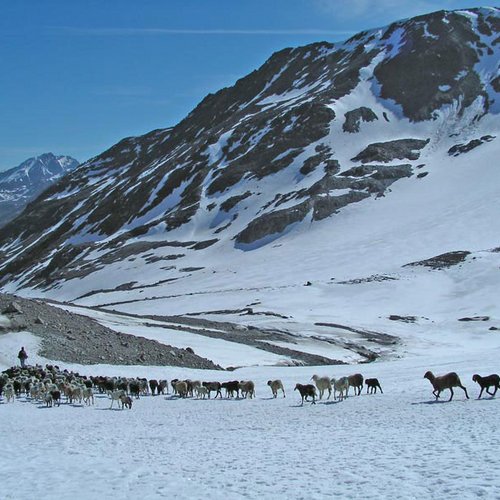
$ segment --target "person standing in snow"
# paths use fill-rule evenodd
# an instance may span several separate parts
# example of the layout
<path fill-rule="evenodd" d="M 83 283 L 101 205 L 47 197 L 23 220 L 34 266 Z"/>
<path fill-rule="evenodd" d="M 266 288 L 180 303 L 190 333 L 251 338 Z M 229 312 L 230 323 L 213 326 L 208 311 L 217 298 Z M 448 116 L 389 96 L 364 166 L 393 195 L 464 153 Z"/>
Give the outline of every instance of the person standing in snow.
<path fill-rule="evenodd" d="M 24 348 L 25 347 L 22 347 L 18 354 L 18 357 L 20 361 L 21 367 L 21 368 L 25 368 L 26 364 L 25 363 L 28 356 Z"/>

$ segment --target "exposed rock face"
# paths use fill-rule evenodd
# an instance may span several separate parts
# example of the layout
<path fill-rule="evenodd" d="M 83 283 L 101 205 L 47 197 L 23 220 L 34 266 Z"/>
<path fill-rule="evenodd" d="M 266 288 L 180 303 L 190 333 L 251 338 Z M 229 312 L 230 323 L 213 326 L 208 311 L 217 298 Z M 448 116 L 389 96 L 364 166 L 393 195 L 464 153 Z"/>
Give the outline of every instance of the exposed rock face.
<path fill-rule="evenodd" d="M 343 125 L 343 131 L 351 133 L 359 132 L 361 122 L 371 122 L 379 119 L 377 116 L 370 108 L 365 107 L 361 107 L 345 113 L 345 121 Z"/>
<path fill-rule="evenodd" d="M 425 260 L 420 261 L 407 264 L 406 266 L 420 266 L 429 267 L 433 269 L 442 269 L 450 267 L 464 262 L 467 257 L 470 253 L 469 251 L 455 251 L 436 256 Z"/>
<path fill-rule="evenodd" d="M 152 261 L 144 247 L 155 242 L 184 245 L 181 252 L 165 253 L 164 260 L 182 260 L 183 255 L 217 245 L 253 247 L 271 241 L 302 223 L 323 220 L 349 204 L 384 194 L 389 186 L 401 178 L 411 176 L 417 159 L 426 154 L 429 138 L 436 149 L 442 137 L 449 138 L 452 128 L 466 130 L 489 113 L 498 113 L 498 58 L 499 8 L 486 8 L 452 12 L 442 12 L 398 22 L 385 28 L 363 32 L 340 44 L 318 43 L 278 52 L 257 69 L 231 86 L 206 97 L 187 117 L 174 127 L 123 140 L 62 179 L 30 204 L 18 219 L 0 230 L 0 285 L 16 280 L 19 287 L 52 287 L 69 278 L 84 277 L 115 261 L 141 255 L 146 263 Z M 425 138 L 414 128 L 406 127 L 409 122 L 429 121 Z M 377 127 L 377 137 L 395 138 L 375 143 L 364 131 Z M 417 131 L 402 140 L 397 120 L 405 120 L 405 131 Z M 470 138 L 456 137 L 457 144 L 467 144 Z M 179 270 L 194 267 L 179 264 Z M 368 95 L 369 107 L 362 105 Z"/>
<path fill-rule="evenodd" d="M 413 139 L 400 139 L 398 140 L 371 144 L 351 160 L 354 161 L 361 161 L 362 163 L 379 162 L 390 162 L 394 160 L 399 160 L 403 159 L 412 160 L 417 160 L 420 156 L 419 150 L 423 149 L 429 141 L 429 139 L 425 140 Z"/>
<path fill-rule="evenodd" d="M 470 151 L 487 142 L 491 141 L 496 138 L 493 136 L 487 135 L 478 139 L 474 139 L 465 144 L 458 144 L 452 147 L 448 150 L 448 154 L 452 156 L 457 156 L 461 154 L 466 153 Z"/>

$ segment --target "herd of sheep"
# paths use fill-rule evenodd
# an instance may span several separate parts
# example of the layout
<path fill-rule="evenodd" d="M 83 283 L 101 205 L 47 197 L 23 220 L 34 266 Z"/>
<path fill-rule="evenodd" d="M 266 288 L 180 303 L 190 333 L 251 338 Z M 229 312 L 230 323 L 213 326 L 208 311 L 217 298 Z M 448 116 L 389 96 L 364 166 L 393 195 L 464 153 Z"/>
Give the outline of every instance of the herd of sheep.
<path fill-rule="evenodd" d="M 118 407 L 131 409 L 134 398 L 138 399 L 142 395 L 157 395 L 170 393 L 168 380 L 161 380 L 141 378 L 93 377 L 82 376 L 67 370 L 61 370 L 56 366 L 48 365 L 44 368 L 38 365 L 23 368 L 13 367 L 0 374 L 0 395 L 7 404 L 23 394 L 32 400 L 48 406 L 59 406 L 63 397 L 67 403 L 93 405 L 95 392 L 108 395 L 111 401 L 110 409 L 116 401 Z M 333 395 L 334 400 L 343 400 L 348 397 L 349 390 L 353 387 L 354 395 L 360 395 L 365 385 L 368 393 L 384 392 L 377 378 L 364 379 L 360 372 L 347 377 L 336 378 L 314 375 L 310 378 L 315 384 L 296 384 L 294 390 L 299 391 L 302 406 L 305 400 L 315 404 L 317 398 L 322 399 L 327 391 L 327 400 Z M 253 381 L 240 381 L 236 380 L 224 382 L 174 379 L 169 382 L 173 394 L 180 398 L 195 397 L 199 399 L 223 397 L 230 398 L 255 398 L 255 385 Z M 443 390 L 448 389 L 451 393 L 449 401 L 454 397 L 453 387 L 460 387 L 469 399 L 467 391 L 462 384 L 458 375 L 454 372 L 438 377 L 429 371 L 423 376 L 432 383 L 434 396 L 438 399 Z M 484 390 L 493 397 L 500 387 L 500 378 L 496 373 L 485 377 L 475 374 L 472 379 L 480 385 L 481 389 L 478 399 L 482 396 Z M 284 386 L 281 380 L 270 380 L 266 383 L 270 388 L 273 397 L 277 398 L 280 391 L 286 397 Z M 495 390 L 490 392 L 490 386 Z"/>

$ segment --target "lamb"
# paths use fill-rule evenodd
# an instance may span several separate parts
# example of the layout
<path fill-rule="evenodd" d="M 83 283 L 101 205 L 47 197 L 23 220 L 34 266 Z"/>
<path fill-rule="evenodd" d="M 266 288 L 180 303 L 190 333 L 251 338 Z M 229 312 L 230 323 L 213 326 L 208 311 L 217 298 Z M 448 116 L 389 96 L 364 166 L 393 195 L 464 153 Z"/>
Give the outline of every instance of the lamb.
<path fill-rule="evenodd" d="M 484 389 L 486 389 L 486 391 L 489 395 L 494 396 L 500 387 L 500 378 L 498 374 L 492 374 L 488 376 L 484 377 L 477 374 L 473 374 L 472 380 L 480 385 L 481 389 L 478 399 L 480 399 Z M 488 388 L 492 386 L 495 388 L 493 393 L 489 392 Z"/>
<path fill-rule="evenodd" d="M 316 386 L 319 392 L 319 400 L 320 398 L 321 400 L 325 390 L 328 390 L 328 395 L 327 399 L 329 399 L 331 395 L 332 390 L 331 381 L 329 377 L 319 377 L 318 375 L 314 375 L 310 378 L 314 381 Z"/>
<path fill-rule="evenodd" d="M 253 381 L 241 381 L 238 386 L 240 391 L 241 391 L 241 397 L 246 399 L 247 395 L 251 400 L 255 395 L 255 386 Z"/>
<path fill-rule="evenodd" d="M 133 401 L 131 397 L 126 395 L 127 394 L 122 394 L 121 396 L 120 394 L 119 400 L 121 403 L 121 407 L 123 410 L 126 406 L 127 407 L 130 409 L 132 408 L 132 403 Z"/>
<path fill-rule="evenodd" d="M 272 392 L 274 398 L 277 398 L 277 394 L 280 389 L 282 390 L 284 399 L 286 397 L 285 394 L 284 388 L 281 380 L 277 379 L 275 380 L 268 380 L 267 385 L 271 388 Z"/>
<path fill-rule="evenodd" d="M 302 400 L 301 407 L 306 399 L 306 402 L 308 397 L 312 397 L 312 404 L 315 404 L 316 392 L 316 387 L 313 385 L 309 384 L 305 385 L 297 383 L 294 390 L 298 390 L 301 396 Z"/>
<path fill-rule="evenodd" d="M 348 377 L 350 387 L 353 387 L 355 396 L 356 395 L 360 395 L 362 390 L 363 384 L 363 379 L 364 381 L 362 374 L 358 373 L 357 373 Z"/>
<path fill-rule="evenodd" d="M 431 371 L 427 371 L 424 376 L 424 378 L 428 379 L 431 383 L 434 389 L 433 392 L 437 400 L 444 389 L 449 389 L 451 393 L 449 401 L 451 401 L 454 394 L 453 387 L 459 387 L 464 390 L 467 399 L 469 399 L 466 388 L 463 386 L 457 373 L 453 372 L 448 373 L 442 376 L 436 377 L 434 375 Z"/>
<path fill-rule="evenodd" d="M 208 393 L 208 389 L 206 387 L 202 386 L 198 387 L 195 387 L 195 391 L 198 398 L 200 398 L 205 399 Z"/>
<path fill-rule="evenodd" d="M 377 388 L 381 390 L 380 391 L 382 394 L 383 392 L 379 382 L 377 378 L 369 378 L 365 380 L 365 383 L 367 387 L 367 394 L 370 393 L 370 394 L 375 393 L 377 392 Z"/>
<path fill-rule="evenodd" d="M 338 379 L 332 378 L 331 381 L 334 391 L 334 401 L 336 398 L 336 392 L 338 391 L 340 395 L 339 398 L 341 401 L 346 398 L 347 398 L 349 387 L 349 382 L 348 377 L 342 377 Z"/>

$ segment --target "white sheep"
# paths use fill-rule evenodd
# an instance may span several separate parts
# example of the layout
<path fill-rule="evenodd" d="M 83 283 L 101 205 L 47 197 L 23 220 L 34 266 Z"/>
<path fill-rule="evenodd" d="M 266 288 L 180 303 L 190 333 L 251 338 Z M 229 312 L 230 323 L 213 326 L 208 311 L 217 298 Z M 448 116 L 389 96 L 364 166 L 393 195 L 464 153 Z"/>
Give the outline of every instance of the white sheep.
<path fill-rule="evenodd" d="M 333 384 L 334 396 L 334 401 L 336 398 L 336 394 L 337 390 L 340 393 L 339 400 L 343 400 L 343 399 L 347 398 L 347 396 L 349 388 L 349 382 L 348 377 L 342 377 L 338 379 L 332 378 L 331 380 L 332 386 Z"/>
<path fill-rule="evenodd" d="M 86 387 L 82 388 L 82 395 L 84 403 L 88 405 L 93 404 L 94 404 L 94 398 L 93 391 L 91 387 Z"/>
<path fill-rule="evenodd" d="M 195 387 L 195 391 L 198 398 L 200 398 L 205 399 L 208 394 L 208 390 L 207 388 L 203 386 L 198 386 L 200 387 Z"/>
<path fill-rule="evenodd" d="M 331 381 L 329 377 L 319 377 L 318 375 L 314 375 L 310 378 L 314 381 L 316 386 L 319 392 L 319 400 L 320 398 L 321 400 L 325 390 L 328 390 L 328 395 L 327 399 L 329 399 L 331 395 L 332 390 Z"/>
<path fill-rule="evenodd" d="M 110 409 L 112 409 L 113 405 L 113 404 L 116 400 L 120 406 L 121 396 L 126 396 L 125 391 L 123 390 L 115 390 L 110 393 L 111 401 Z"/>

